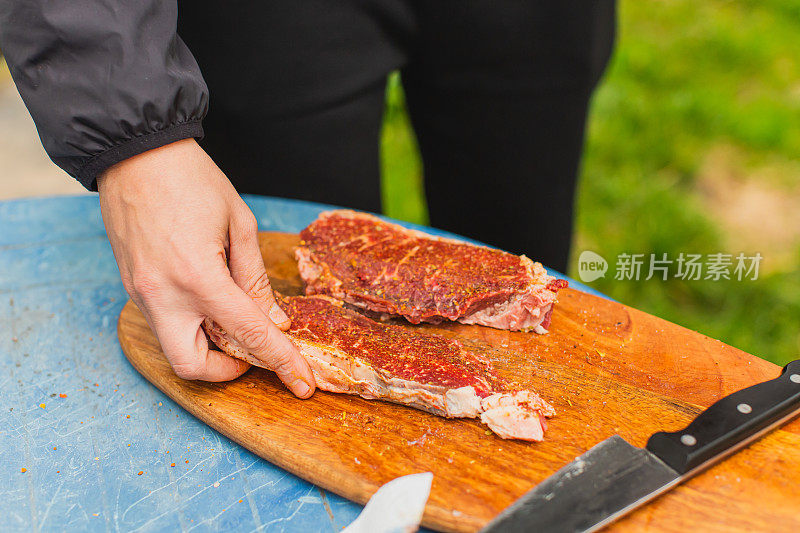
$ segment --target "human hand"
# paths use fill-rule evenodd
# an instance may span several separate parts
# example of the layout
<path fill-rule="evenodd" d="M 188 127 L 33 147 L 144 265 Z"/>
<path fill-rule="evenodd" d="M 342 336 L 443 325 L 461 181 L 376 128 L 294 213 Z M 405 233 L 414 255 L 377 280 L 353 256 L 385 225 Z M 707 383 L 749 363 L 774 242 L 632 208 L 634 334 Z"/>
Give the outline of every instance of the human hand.
<path fill-rule="evenodd" d="M 274 371 L 294 394 L 302 398 L 310 397 L 316 385 L 308 363 L 280 329 L 288 329 L 291 322 L 275 301 L 258 246 L 256 219 L 223 173 L 195 141 L 190 139 L 176 142 L 127 159 L 107 169 L 98 180 L 102 215 L 125 288 L 146 318 L 174 371 L 180 378 L 210 381 L 223 381 L 236 378 L 248 369 L 249 364 L 210 348 L 201 325 L 208 316 L 266 367 Z M 259 304 L 249 295 L 258 295 Z"/>

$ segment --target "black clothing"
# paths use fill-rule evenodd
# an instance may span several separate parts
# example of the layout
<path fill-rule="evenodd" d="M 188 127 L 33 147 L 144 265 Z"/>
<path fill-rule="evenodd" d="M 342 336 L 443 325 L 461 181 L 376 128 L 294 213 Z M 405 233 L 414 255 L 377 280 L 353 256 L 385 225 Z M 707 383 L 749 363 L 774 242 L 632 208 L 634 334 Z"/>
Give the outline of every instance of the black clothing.
<path fill-rule="evenodd" d="M 0 0 L 0 47 L 19 91 L 35 122 L 44 147 L 53 161 L 89 189 L 96 189 L 95 178 L 106 168 L 126 158 L 181 139 L 202 136 L 202 120 L 208 108 L 208 90 L 194 58 L 175 32 L 177 9 L 175 1 L 141 0 L 124 2 L 116 0 L 73 0 L 58 2 L 43 0 Z"/>
<path fill-rule="evenodd" d="M 524 253 L 560 271 L 566 270 L 572 227 L 572 207 L 588 99 L 610 55 L 614 32 L 614 2 L 563 2 L 445 0 L 345 2 L 278 0 L 262 3 L 194 1 L 180 4 L 179 32 L 197 59 L 213 94 L 202 144 L 240 191 L 297 198 L 380 212 L 378 144 L 386 74 L 400 68 L 409 110 L 421 150 L 431 224 L 518 253 Z"/>
<path fill-rule="evenodd" d="M 588 99 L 608 59 L 613 41 L 614 13 L 612 0 L 535 1 L 443 0 L 274 0 L 259 2 L 194 0 L 180 3 L 178 31 L 199 64 L 212 95 L 202 145 L 241 192 L 299 198 L 380 212 L 378 145 L 387 73 L 400 68 L 412 120 L 420 142 L 431 225 L 460 233 L 565 270 L 572 225 L 572 204 Z M 204 115 L 207 94 L 192 59 L 174 32 L 174 3 L 141 0 L 114 17 L 98 7 L 117 2 L 81 0 L 57 16 L 38 15 L 48 2 L 0 0 L 0 41 L 51 157 L 86 185 L 115 159 L 177 140 L 157 131 L 169 132 L 179 124 L 194 124 Z M 200 131 L 181 131 L 184 136 L 200 136 Z M 28 28 L 8 29 L 21 21 Z M 42 62 L 48 76 L 38 75 Z"/>
<path fill-rule="evenodd" d="M 524 254 L 562 272 L 566 272 L 572 234 L 573 202 L 589 96 L 608 62 L 614 39 L 614 2 L 566 1 L 472 2 L 436 0 L 420 2 L 418 51 L 402 72 L 409 109 L 418 138 L 424 167 L 425 185 L 431 225 L 458 233 L 518 254 Z"/>

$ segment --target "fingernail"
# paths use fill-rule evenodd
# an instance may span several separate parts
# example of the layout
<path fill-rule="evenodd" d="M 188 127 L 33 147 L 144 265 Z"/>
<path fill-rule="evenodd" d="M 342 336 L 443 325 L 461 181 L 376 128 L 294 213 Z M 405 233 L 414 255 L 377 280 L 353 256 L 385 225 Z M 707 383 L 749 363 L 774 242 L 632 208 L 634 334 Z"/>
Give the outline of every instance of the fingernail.
<path fill-rule="evenodd" d="M 295 395 L 301 398 L 307 398 L 311 392 L 311 388 L 303 379 L 299 379 L 292 384 L 292 390 Z"/>
<path fill-rule="evenodd" d="M 269 311 L 269 317 L 272 322 L 276 324 L 279 328 L 283 329 L 288 327 L 290 323 L 290 320 L 284 311 L 280 307 L 278 304 L 273 304 Z"/>

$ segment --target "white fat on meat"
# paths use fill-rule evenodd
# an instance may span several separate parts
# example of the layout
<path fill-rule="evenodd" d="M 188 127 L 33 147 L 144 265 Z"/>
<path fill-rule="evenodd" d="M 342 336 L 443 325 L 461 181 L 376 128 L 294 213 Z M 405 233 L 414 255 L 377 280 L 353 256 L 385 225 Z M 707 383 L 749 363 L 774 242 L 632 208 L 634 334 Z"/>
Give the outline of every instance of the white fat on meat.
<path fill-rule="evenodd" d="M 534 331 L 540 334 L 548 333 L 542 325 L 556 301 L 556 293 L 546 288 L 546 282 L 552 279 L 541 265 L 533 262 L 523 254 L 520 258 L 533 281 L 525 290 L 512 293 L 508 299 L 486 307 L 458 319 L 460 323 L 482 325 L 500 329 L 515 331 Z"/>

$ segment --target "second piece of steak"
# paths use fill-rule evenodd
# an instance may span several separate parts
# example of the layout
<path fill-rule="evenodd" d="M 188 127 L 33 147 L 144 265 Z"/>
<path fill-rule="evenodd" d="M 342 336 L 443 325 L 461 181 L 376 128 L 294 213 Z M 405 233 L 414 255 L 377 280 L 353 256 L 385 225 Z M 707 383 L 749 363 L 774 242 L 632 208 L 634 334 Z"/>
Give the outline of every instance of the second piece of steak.
<path fill-rule="evenodd" d="M 501 437 L 535 441 L 542 440 L 546 425 L 545 418 L 555 414 L 553 408 L 533 392 L 516 387 L 496 375 L 489 360 L 464 348 L 459 341 L 432 334 L 411 331 L 400 326 L 375 321 L 343 307 L 341 302 L 325 296 L 278 297 L 278 302 L 292 321 L 288 336 L 309 363 L 319 388 L 331 392 L 355 394 L 367 399 L 380 399 L 410 406 L 446 417 L 479 418 Z M 244 349 L 213 321 L 206 319 L 204 326 L 212 341 L 229 355 L 243 359 L 257 366 L 262 364 Z"/>
<path fill-rule="evenodd" d="M 299 271 L 306 284 L 306 294 L 326 294 L 386 317 L 399 315 L 414 323 L 450 320 L 510 330 L 522 330 L 546 333 L 558 290 L 567 283 L 547 274 L 542 265 L 527 258 L 490 248 L 437 237 L 389 223 L 371 215 L 346 210 L 326 211 L 300 233 L 301 245 L 296 249 Z"/>

